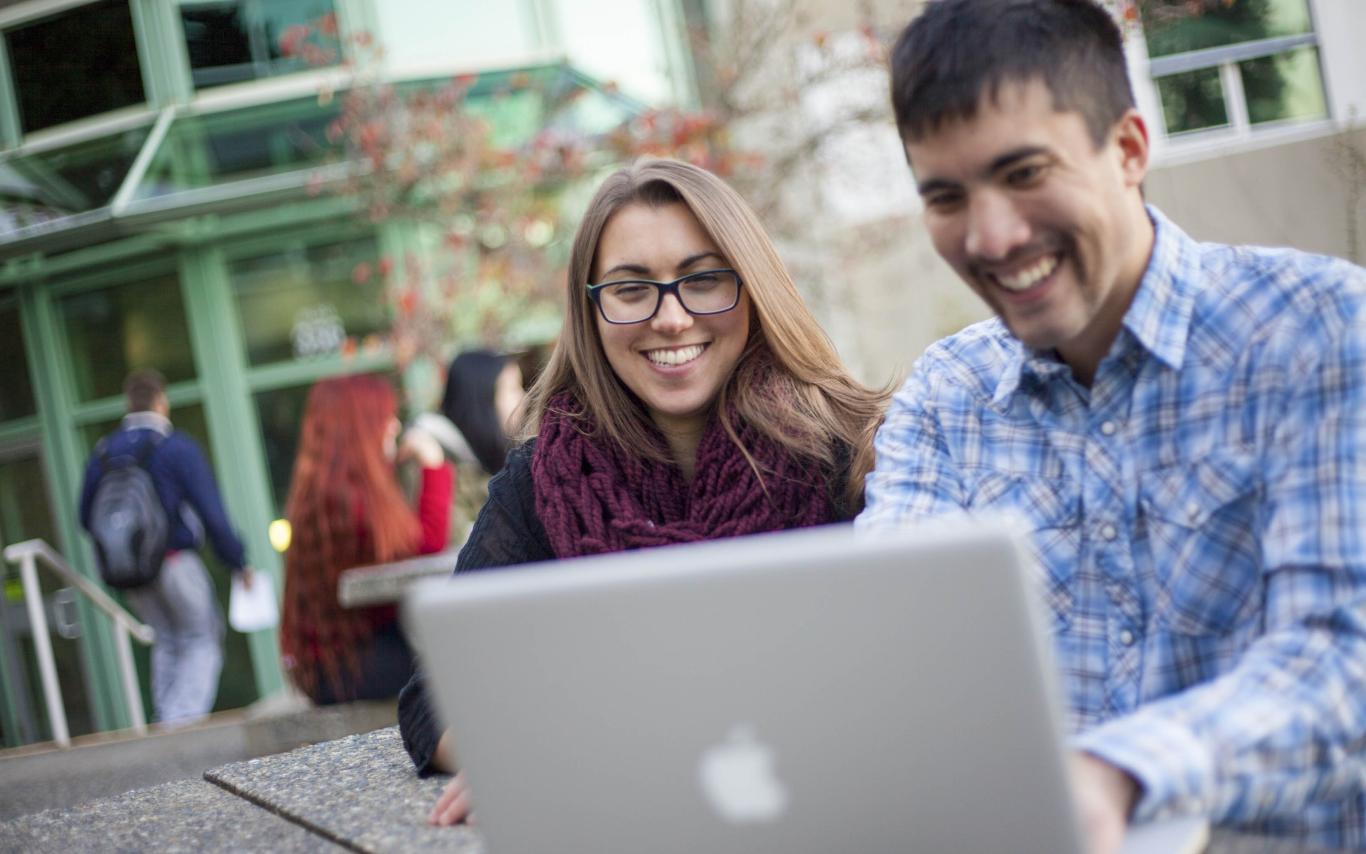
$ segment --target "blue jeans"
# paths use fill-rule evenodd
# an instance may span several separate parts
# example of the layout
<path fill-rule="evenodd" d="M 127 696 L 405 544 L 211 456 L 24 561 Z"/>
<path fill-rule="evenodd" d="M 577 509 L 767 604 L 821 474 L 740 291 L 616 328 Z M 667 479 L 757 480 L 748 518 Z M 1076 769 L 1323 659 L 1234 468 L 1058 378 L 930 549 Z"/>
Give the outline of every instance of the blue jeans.
<path fill-rule="evenodd" d="M 183 721 L 207 715 L 213 707 L 223 660 L 224 623 L 213 586 L 203 562 L 196 552 L 182 549 L 167 558 L 156 581 L 145 587 L 128 590 L 124 595 L 132 610 L 157 633 L 151 651 L 151 681 L 155 720 L 162 722 Z"/>

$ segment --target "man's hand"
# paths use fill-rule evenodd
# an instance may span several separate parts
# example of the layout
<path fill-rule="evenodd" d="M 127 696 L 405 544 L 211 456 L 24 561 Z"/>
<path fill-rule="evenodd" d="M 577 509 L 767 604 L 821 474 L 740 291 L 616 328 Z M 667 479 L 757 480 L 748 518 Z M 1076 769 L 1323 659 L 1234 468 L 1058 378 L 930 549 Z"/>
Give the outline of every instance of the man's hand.
<path fill-rule="evenodd" d="M 249 566 L 245 566 L 239 572 L 242 583 L 243 589 L 247 591 L 251 591 L 254 581 L 254 572 Z"/>
<path fill-rule="evenodd" d="M 446 786 L 428 817 L 428 823 L 435 826 L 451 826 L 462 822 L 473 823 L 470 807 L 469 790 L 465 782 L 464 774 L 461 772 L 456 774 Z"/>
<path fill-rule="evenodd" d="M 1089 854 L 1113 854 L 1119 851 L 1123 843 L 1128 818 L 1139 796 L 1139 786 L 1133 777 L 1116 767 L 1090 754 L 1076 753 L 1071 756 L 1070 767 L 1075 800 Z"/>

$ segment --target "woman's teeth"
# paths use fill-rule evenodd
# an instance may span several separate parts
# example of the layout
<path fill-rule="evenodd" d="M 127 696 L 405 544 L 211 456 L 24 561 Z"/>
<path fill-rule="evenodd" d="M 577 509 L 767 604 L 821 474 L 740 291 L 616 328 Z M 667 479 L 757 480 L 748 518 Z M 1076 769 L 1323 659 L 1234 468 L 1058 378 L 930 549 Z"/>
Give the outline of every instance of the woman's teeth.
<path fill-rule="evenodd" d="M 1019 292 L 1027 290 L 1052 273 L 1057 267 L 1060 259 L 1054 254 L 1041 259 L 1029 267 L 1009 275 L 997 274 L 994 277 L 998 283 L 1009 290 Z"/>
<path fill-rule="evenodd" d="M 691 361 L 700 356 L 704 349 L 704 345 L 693 345 L 685 347 L 668 349 L 661 349 L 645 351 L 644 354 L 652 363 L 663 366 L 677 366 Z"/>

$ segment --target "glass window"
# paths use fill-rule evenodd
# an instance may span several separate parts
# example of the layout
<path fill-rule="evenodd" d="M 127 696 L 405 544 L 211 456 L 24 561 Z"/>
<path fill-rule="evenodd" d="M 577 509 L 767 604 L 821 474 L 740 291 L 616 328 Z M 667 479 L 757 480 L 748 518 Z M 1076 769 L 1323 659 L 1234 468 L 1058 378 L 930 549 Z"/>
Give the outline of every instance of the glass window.
<path fill-rule="evenodd" d="M 150 131 L 149 125 L 69 146 L 11 158 L 0 163 L 0 178 L 6 198 L 4 215 L 0 215 L 0 241 L 9 232 L 21 227 L 103 207 L 110 203 L 127 175 Z"/>
<path fill-rule="evenodd" d="M 276 518 L 284 516 L 304 408 L 312 383 L 263 392 L 254 395 L 259 416 Z"/>
<path fill-rule="evenodd" d="M 309 64 L 297 56 L 286 56 L 281 40 L 304 26 L 312 29 L 310 40 L 322 50 L 337 56 L 334 4 L 329 0 L 181 0 L 181 14 L 194 86 L 199 89 L 273 76 L 306 68 Z"/>
<path fill-rule="evenodd" d="M 1328 117 L 1317 49 L 1306 47 L 1276 55 L 1245 61 L 1239 65 L 1246 97 L 1250 124 L 1275 121 L 1321 119 Z"/>
<path fill-rule="evenodd" d="M 204 116 L 182 117 L 173 123 L 134 196 L 148 198 L 232 181 L 306 169 L 321 164 L 335 149 L 326 137 L 326 128 L 338 115 L 338 105 L 320 106 L 315 97 Z"/>
<path fill-rule="evenodd" d="M 172 273 L 163 273 L 121 285 L 71 295 L 57 301 L 58 314 L 66 335 L 78 398 L 82 400 L 92 400 L 121 394 L 123 379 L 133 370 L 150 367 L 159 369 L 170 383 L 192 379 L 196 374 L 178 278 Z"/>
<path fill-rule="evenodd" d="M 1218 4 L 1205 4 L 1193 12 L 1186 0 L 1157 0 L 1140 6 L 1151 66 L 1169 135 L 1222 127 L 1242 132 L 1266 122 L 1301 121 L 1326 118 L 1328 114 L 1314 31 L 1307 0 L 1231 0 Z"/>
<path fill-rule="evenodd" d="M 334 355 L 357 349 L 374 349 L 383 339 L 391 323 L 383 296 L 382 277 L 376 269 L 377 247 L 372 237 L 325 244 L 298 244 L 279 252 L 233 261 L 228 268 L 238 306 L 249 364 L 256 365 Z"/>
<path fill-rule="evenodd" d="M 13 28 L 5 34 L 18 101 L 21 126 L 25 133 L 146 101 L 128 0 L 105 0 L 81 6 L 41 20 Z"/>
<path fill-rule="evenodd" d="M 22 587 L 17 569 L 6 563 L 0 566 L 0 578 L 4 579 L 0 608 L 0 671 L 6 685 L 16 688 L 7 698 L 13 703 L 14 716 L 6 722 L 14 729 L 4 734 L 6 742 L 14 744 L 52 737 Z M 33 538 L 41 538 L 56 548 L 60 546 L 50 509 L 49 496 L 40 456 L 34 449 L 0 451 L 0 547 Z M 95 729 L 79 647 L 76 596 L 62 589 L 57 576 L 39 569 L 39 585 L 49 606 L 49 625 L 51 644 L 70 734 L 87 734 Z"/>
<path fill-rule="evenodd" d="M 1161 100 L 1168 134 L 1176 134 L 1228 125 L 1228 116 L 1218 67 L 1202 69 L 1161 78 L 1156 80 Z"/>
<path fill-rule="evenodd" d="M 1234 0 L 1230 2 L 1201 4 L 1202 10 L 1192 15 L 1189 0 L 1153 0 L 1139 5 L 1150 58 L 1269 38 L 1312 33 L 1312 24 L 1307 0 Z"/>
<path fill-rule="evenodd" d="M 0 297 L 0 363 L 6 367 L 0 373 L 0 421 L 15 419 L 33 415 L 37 411 L 30 378 L 28 362 L 21 325 L 18 299 L 12 297 Z"/>
<path fill-rule="evenodd" d="M 385 45 L 402 46 L 388 60 L 397 64 L 431 68 L 444 63 L 472 67 L 505 65 L 510 58 L 529 55 L 538 49 L 534 22 L 528 15 L 528 3 L 498 3 L 443 0 L 406 0 L 402 2 L 375 3 L 374 7 L 379 33 Z"/>

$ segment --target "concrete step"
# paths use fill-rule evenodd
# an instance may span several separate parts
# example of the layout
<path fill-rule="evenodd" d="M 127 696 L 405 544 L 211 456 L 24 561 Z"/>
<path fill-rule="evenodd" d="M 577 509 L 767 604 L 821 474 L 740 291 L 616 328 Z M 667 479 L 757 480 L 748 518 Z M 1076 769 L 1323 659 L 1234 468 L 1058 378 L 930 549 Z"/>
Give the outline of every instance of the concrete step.
<path fill-rule="evenodd" d="M 199 780 L 207 769 L 229 763 L 285 752 L 300 747 L 392 725 L 396 720 L 396 703 L 387 700 L 316 708 L 294 702 L 258 704 L 249 708 L 216 714 L 190 725 L 174 728 L 153 727 L 145 737 L 129 731 L 106 732 L 73 739 L 72 747 L 64 749 L 51 745 L 31 745 L 0 752 L 0 821 L 54 808 L 70 808 L 89 801 L 177 780 Z"/>
<path fill-rule="evenodd" d="M 21 852 L 150 851 L 198 854 L 205 851 L 286 852 L 345 851 L 343 847 L 204 780 L 189 780 L 159 785 L 92 802 L 67 810 L 48 810 L 0 823 L 0 852 Z"/>

